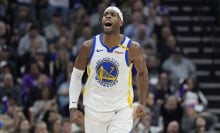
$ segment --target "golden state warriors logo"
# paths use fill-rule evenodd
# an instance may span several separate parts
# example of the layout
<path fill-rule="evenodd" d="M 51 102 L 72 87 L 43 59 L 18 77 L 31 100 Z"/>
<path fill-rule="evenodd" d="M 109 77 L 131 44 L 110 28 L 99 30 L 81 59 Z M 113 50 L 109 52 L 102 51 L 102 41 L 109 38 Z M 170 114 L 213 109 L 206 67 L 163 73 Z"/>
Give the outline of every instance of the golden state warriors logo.
<path fill-rule="evenodd" d="M 119 74 L 118 69 L 119 63 L 115 60 L 111 58 L 104 58 L 101 60 L 97 61 L 96 70 L 96 75 L 97 73 L 96 79 L 99 84 L 104 87 L 111 87 L 118 83 L 117 76 L 118 78 L 118 72 Z"/>

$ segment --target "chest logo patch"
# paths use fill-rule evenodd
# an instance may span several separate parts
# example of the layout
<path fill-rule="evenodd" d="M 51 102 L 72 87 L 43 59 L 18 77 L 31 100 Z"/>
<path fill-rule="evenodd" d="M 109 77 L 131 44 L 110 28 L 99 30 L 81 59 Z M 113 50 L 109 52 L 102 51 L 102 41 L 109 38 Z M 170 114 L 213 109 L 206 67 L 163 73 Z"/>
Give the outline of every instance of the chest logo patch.
<path fill-rule="evenodd" d="M 118 83 L 118 82 L 117 78 L 119 73 L 118 68 L 119 64 L 115 59 L 109 58 L 108 57 L 97 61 L 96 64 L 96 76 L 95 78 L 98 83 L 102 86 L 107 88 L 112 87 Z"/>

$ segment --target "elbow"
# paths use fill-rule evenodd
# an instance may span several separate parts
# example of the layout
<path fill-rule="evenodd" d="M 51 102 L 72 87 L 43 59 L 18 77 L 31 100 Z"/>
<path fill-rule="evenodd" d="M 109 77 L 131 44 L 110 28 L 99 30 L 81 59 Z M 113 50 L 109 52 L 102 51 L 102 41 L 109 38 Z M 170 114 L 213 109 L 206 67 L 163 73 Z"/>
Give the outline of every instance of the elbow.
<path fill-rule="evenodd" d="M 143 70 L 138 71 L 138 74 L 137 72 L 138 77 L 144 77 L 142 78 L 146 77 L 148 80 L 148 73 L 147 69 L 143 69 Z"/>

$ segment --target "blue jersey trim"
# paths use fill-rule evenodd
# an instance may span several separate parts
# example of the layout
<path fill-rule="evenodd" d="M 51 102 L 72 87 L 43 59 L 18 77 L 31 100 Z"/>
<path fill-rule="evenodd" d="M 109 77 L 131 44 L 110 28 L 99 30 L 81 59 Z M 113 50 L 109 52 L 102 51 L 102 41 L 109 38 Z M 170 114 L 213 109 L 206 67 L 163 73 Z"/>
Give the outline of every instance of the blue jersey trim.
<path fill-rule="evenodd" d="M 96 42 L 96 36 L 93 37 L 92 50 L 89 57 L 89 61 L 91 61 L 91 59 L 94 53 Z"/>
<path fill-rule="evenodd" d="M 115 47 L 110 48 L 103 42 L 102 38 L 102 34 L 99 34 L 99 38 L 101 43 L 101 45 L 105 47 L 107 51 L 108 52 L 112 53 L 115 49 L 119 47 L 118 45 L 114 46 Z M 126 38 L 126 36 L 124 36 L 121 42 L 121 44 L 123 44 Z"/>
<path fill-rule="evenodd" d="M 128 67 L 130 65 L 128 55 L 128 51 L 130 50 L 126 50 L 125 57 L 126 63 Z M 127 49 L 128 47 L 129 49 L 132 42 L 130 39 L 127 45 Z"/>
<path fill-rule="evenodd" d="M 121 42 L 122 46 L 125 40 L 126 40 L 126 36 L 124 35 L 122 36 L 124 36 Z"/>

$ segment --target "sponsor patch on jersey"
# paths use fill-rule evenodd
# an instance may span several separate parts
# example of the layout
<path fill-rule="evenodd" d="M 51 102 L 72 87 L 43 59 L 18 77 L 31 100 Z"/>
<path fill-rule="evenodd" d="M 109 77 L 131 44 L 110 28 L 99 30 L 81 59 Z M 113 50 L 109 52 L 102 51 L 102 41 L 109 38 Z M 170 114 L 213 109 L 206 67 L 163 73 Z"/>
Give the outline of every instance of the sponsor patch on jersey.
<path fill-rule="evenodd" d="M 106 57 L 101 59 L 96 62 L 96 74 L 97 74 L 95 78 L 98 83 L 102 86 L 107 88 L 112 87 L 118 83 L 118 79 L 117 78 L 119 73 L 118 68 L 119 64 L 116 60 L 112 58 Z"/>
<path fill-rule="evenodd" d="M 124 54 L 124 52 L 118 51 L 113 51 L 117 54 Z"/>

